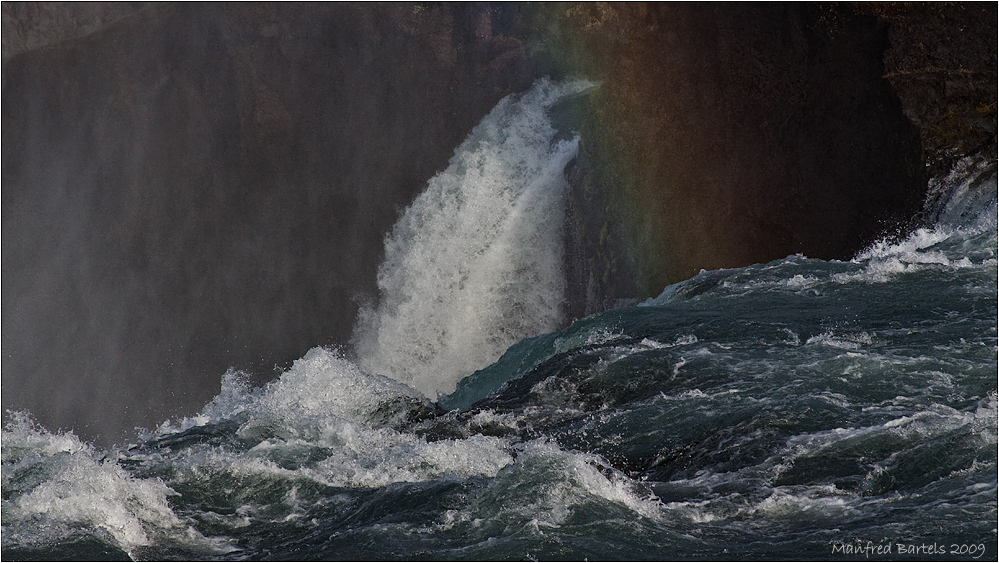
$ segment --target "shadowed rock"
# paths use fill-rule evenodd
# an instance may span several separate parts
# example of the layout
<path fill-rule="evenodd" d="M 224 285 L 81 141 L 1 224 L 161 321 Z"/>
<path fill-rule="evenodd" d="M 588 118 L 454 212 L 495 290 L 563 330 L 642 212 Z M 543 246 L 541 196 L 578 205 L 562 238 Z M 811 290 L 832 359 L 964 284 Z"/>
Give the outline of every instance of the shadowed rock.
<path fill-rule="evenodd" d="M 845 259 L 919 210 L 925 189 L 919 139 L 883 74 L 882 52 L 889 46 L 885 28 L 873 17 L 838 11 L 839 27 L 831 31 L 822 11 L 812 5 L 583 5 L 567 16 L 577 31 L 565 52 L 599 74 L 605 85 L 591 99 L 593 107 L 583 135 L 581 170 L 577 177 L 578 209 L 613 208 L 599 218 L 604 224 L 588 228 L 592 278 L 589 293 L 603 298 L 590 309 L 608 306 L 614 298 L 653 294 L 666 285 L 689 277 L 703 269 L 735 267 L 801 253 L 811 257 Z"/>

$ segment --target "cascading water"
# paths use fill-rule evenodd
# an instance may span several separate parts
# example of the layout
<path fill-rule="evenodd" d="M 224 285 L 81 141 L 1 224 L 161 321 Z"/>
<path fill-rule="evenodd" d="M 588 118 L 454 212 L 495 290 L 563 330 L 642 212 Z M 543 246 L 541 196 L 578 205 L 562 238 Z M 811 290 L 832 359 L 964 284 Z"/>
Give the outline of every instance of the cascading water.
<path fill-rule="evenodd" d="M 541 79 L 528 93 L 503 99 L 456 150 L 448 168 L 430 180 L 428 187 L 407 209 L 385 242 L 386 257 L 377 275 L 381 296 L 377 307 L 362 308 L 352 341 L 361 367 L 370 372 L 384 374 L 409 385 L 431 397 L 453 391 L 459 379 L 495 361 L 505 349 L 522 338 L 554 330 L 563 320 L 565 281 L 563 270 L 563 226 L 567 184 L 563 170 L 577 152 L 578 138 L 561 141 L 548 111 L 561 100 L 594 87 L 590 82 L 576 81 L 560 84 Z"/>
<path fill-rule="evenodd" d="M 67 433 L 51 433 L 20 413 L 9 414 L 2 434 L 2 553 L 4 560 L 112 559 L 319 560 L 709 559 L 911 559 L 995 560 L 997 501 L 997 189 L 995 156 L 968 160 L 933 184 L 926 211 L 933 223 L 899 240 L 883 240 L 846 262 L 794 256 L 748 267 L 702 272 L 638 306 L 603 312 L 544 335 L 561 321 L 563 169 L 575 152 L 576 140 L 560 140 L 549 116 L 555 105 L 589 85 L 541 82 L 524 95 L 503 100 L 403 216 L 387 240 L 379 303 L 362 314 L 355 337 L 356 360 L 316 347 L 264 388 L 250 388 L 237 372 L 224 375 L 221 393 L 196 416 L 163 424 L 128 447 L 103 452 Z M 454 389 L 456 380 L 478 369 L 435 405 L 411 387 L 430 395 Z"/>

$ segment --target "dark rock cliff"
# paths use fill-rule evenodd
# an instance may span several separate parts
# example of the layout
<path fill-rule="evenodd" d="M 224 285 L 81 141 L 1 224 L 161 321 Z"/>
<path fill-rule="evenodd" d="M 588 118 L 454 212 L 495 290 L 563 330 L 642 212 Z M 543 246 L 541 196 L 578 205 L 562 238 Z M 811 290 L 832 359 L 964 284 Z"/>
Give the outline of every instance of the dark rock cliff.
<path fill-rule="evenodd" d="M 6 2 L 2 7 L 2 59 L 4 63 L 12 57 L 23 52 L 77 37 L 81 37 L 100 30 L 127 16 L 131 15 L 148 6 L 149 2 Z"/>
<path fill-rule="evenodd" d="M 901 103 L 905 114 L 919 132 L 924 160 L 929 175 L 934 177 L 944 175 L 960 157 L 978 151 L 995 139 L 997 121 L 997 47 L 997 3 L 860 3 L 853 7 L 859 11 L 877 16 L 888 28 L 890 47 L 884 54 L 885 76 Z"/>
<path fill-rule="evenodd" d="M 646 297 L 702 268 L 741 266 L 801 252 L 814 257 L 847 258 L 875 237 L 906 222 L 919 210 L 928 177 L 946 169 L 955 158 L 995 139 L 996 5 L 552 4 L 47 4 L 3 3 L 3 406 L 30 409 L 48 428 L 75 428 L 83 437 L 110 442 L 129 438 L 132 425 L 153 425 L 167 416 L 192 413 L 218 390 L 220 375 L 230 366 L 252 370 L 261 382 L 314 345 L 346 343 L 361 299 L 373 296 L 384 234 L 479 119 L 504 95 L 526 89 L 536 77 L 582 74 L 604 83 L 577 111 L 583 137 L 580 159 L 570 169 L 574 190 L 570 208 L 570 313 L 577 316 L 611 305 L 619 298 Z"/>
<path fill-rule="evenodd" d="M 541 15 L 558 46 L 557 56 L 605 83 L 593 97 L 584 133 L 582 167 L 575 176 L 579 209 L 609 208 L 586 227 L 589 278 L 576 292 L 601 298 L 586 310 L 604 308 L 618 297 L 651 294 L 704 268 L 735 267 L 800 253 L 816 258 L 847 259 L 875 239 L 910 226 L 923 201 L 927 178 L 944 173 L 955 160 L 996 138 L 996 4 L 762 4 L 563 4 Z"/>

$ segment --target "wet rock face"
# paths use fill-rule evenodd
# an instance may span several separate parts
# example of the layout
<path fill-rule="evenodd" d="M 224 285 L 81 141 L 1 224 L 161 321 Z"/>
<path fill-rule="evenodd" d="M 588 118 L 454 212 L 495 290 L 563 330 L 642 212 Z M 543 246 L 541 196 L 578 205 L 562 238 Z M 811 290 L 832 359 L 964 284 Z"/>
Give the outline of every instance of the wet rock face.
<path fill-rule="evenodd" d="M 581 156 L 572 167 L 569 236 L 570 317 L 606 308 L 622 298 L 645 297 L 704 268 L 741 266 L 801 252 L 813 257 L 843 258 L 919 210 L 928 175 L 995 136 L 995 5 L 869 5 L 503 4 L 3 4 L 3 407 L 29 409 L 49 428 L 71 428 L 104 443 L 128 439 L 134 425 L 150 426 L 176 414 L 191 414 L 218 391 L 220 375 L 230 366 L 252 370 L 260 383 L 314 345 L 347 343 L 360 300 L 373 297 L 385 232 L 476 123 L 503 95 L 524 90 L 539 76 L 585 75 L 604 84 L 573 111 L 582 128 Z"/>
<path fill-rule="evenodd" d="M 95 32 L 139 11 L 150 3 L 143 2 L 5 2 L 2 8 L 2 58 L 4 63 L 17 54 Z"/>
<path fill-rule="evenodd" d="M 856 7 L 876 16 L 887 24 L 891 47 L 885 52 L 885 75 L 901 103 L 905 114 L 919 132 L 928 171 L 932 177 L 942 175 L 961 157 L 986 145 L 996 135 L 997 85 L 997 5 L 993 3 L 963 3 L 953 4 L 919 3 L 885 4 L 875 3 Z"/>
<path fill-rule="evenodd" d="M 834 31 L 819 8 L 812 5 L 586 5 L 566 16 L 585 39 L 574 56 L 600 72 L 605 83 L 594 97 L 594 112 L 583 137 L 589 169 L 579 175 L 580 190 L 597 206 L 615 198 L 626 202 L 608 222 L 594 258 L 600 295 L 650 294 L 705 269 L 735 267 L 800 253 L 817 258 L 847 259 L 866 243 L 919 210 L 925 186 L 918 137 L 885 79 L 881 57 L 889 42 L 884 26 L 873 16 L 836 12 L 837 27 Z"/>
<path fill-rule="evenodd" d="M 555 35 L 561 59 L 605 83 L 593 99 L 583 139 L 580 169 L 573 174 L 579 255 L 586 264 L 574 287 L 587 312 L 602 309 L 622 297 L 647 294 L 706 269 L 740 266 L 800 253 L 817 258 L 847 259 L 874 239 L 906 227 L 920 209 L 927 179 L 945 173 L 956 159 L 985 145 L 996 134 L 996 6 L 992 4 L 823 4 L 762 5 L 576 4 L 543 16 L 562 22 L 546 29 L 569 30 Z M 592 209 L 609 209 L 593 217 Z"/>

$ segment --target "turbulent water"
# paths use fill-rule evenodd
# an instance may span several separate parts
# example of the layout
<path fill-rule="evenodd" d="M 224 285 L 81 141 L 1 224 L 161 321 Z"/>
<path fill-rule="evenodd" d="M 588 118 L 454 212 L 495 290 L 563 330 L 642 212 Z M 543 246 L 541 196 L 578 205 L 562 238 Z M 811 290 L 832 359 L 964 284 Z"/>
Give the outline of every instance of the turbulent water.
<path fill-rule="evenodd" d="M 494 361 L 510 346 L 522 338 L 554 330 L 561 323 L 564 292 L 562 229 L 567 186 L 563 171 L 577 151 L 578 137 L 562 141 L 550 115 L 553 105 L 594 86 L 583 80 L 562 85 L 541 81 L 522 97 L 503 99 L 458 148 L 447 170 L 435 177 L 398 222 L 386 243 L 386 257 L 377 277 L 382 296 L 377 308 L 364 308 L 353 339 L 361 367 L 369 372 L 388 374 L 430 396 L 453 391 L 460 378 Z"/>
<path fill-rule="evenodd" d="M 196 416 L 163 424 L 130 446 L 106 451 L 39 427 L 24 413 L 10 413 L 2 434 L 3 559 L 668 559 L 928 559 L 995 560 L 997 545 L 997 191 L 995 161 L 972 158 L 930 187 L 927 228 L 873 245 L 849 262 L 793 257 L 743 268 L 704 272 L 637 306 L 603 312 L 551 332 L 562 320 L 563 169 L 575 154 L 576 140 L 552 124 L 558 103 L 590 85 L 539 83 L 530 92 L 504 100 L 478 127 L 388 236 L 378 299 L 361 314 L 351 353 L 316 348 L 264 388 L 251 388 L 236 371 L 225 374 L 221 393 Z"/>

